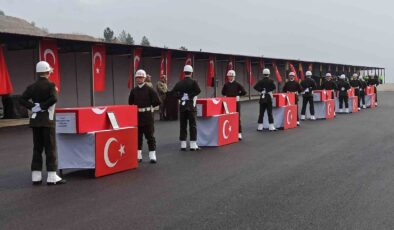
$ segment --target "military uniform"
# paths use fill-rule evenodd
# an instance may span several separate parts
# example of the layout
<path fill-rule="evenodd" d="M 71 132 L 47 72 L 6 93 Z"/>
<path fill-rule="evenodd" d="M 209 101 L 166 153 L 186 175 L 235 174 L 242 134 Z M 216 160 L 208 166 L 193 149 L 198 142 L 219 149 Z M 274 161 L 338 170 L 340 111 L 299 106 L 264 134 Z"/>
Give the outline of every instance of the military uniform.
<path fill-rule="evenodd" d="M 192 142 L 197 140 L 196 114 L 196 104 L 195 100 L 197 99 L 197 95 L 200 95 L 201 90 L 197 82 L 190 77 L 187 77 L 176 84 L 173 89 L 172 92 L 176 93 L 177 96 L 180 101 L 179 109 L 180 111 L 180 132 L 179 141 L 187 141 L 187 124 L 189 121 L 189 125 L 190 141 Z"/>
<path fill-rule="evenodd" d="M 159 80 L 156 86 L 156 89 L 160 98 L 161 102 L 160 109 L 160 120 L 162 120 L 166 119 L 165 104 L 166 97 L 168 90 L 167 83 L 160 80 L 160 82 Z"/>
<path fill-rule="evenodd" d="M 295 93 L 295 103 L 297 106 L 297 121 L 299 121 L 298 110 L 298 96 L 302 91 L 301 85 L 297 81 L 293 80 L 290 80 L 286 82 L 282 90 L 282 92 L 287 93 L 287 92 L 291 92 Z"/>
<path fill-rule="evenodd" d="M 359 96 L 360 94 L 359 99 L 359 106 L 360 106 L 362 102 L 362 107 L 364 108 L 366 107 L 365 102 L 365 92 L 367 87 L 367 83 L 363 80 L 360 80 L 360 91 Z"/>
<path fill-rule="evenodd" d="M 222 95 L 228 97 L 236 97 L 237 99 L 236 105 L 237 107 L 237 111 L 239 114 L 239 133 L 242 133 L 241 118 L 241 105 L 239 99 L 240 96 L 242 96 L 246 95 L 246 92 L 244 88 L 241 84 L 234 80 L 235 81 L 225 83 L 222 89 Z"/>
<path fill-rule="evenodd" d="M 340 79 L 337 84 L 338 88 L 338 92 L 339 106 L 340 109 L 343 109 L 343 102 L 345 102 L 345 108 L 348 109 L 348 95 L 347 91 L 351 88 L 350 87 L 349 83 L 342 79 Z"/>
<path fill-rule="evenodd" d="M 143 138 L 143 134 L 147 140 L 148 146 L 150 152 L 156 150 L 156 141 L 154 135 L 154 107 L 160 105 L 160 100 L 157 94 L 151 87 L 145 83 L 141 86 L 137 85 L 134 89 L 131 90 L 129 97 L 129 105 L 137 105 L 138 109 L 138 150 L 142 150 Z"/>
<path fill-rule="evenodd" d="M 42 153 L 45 149 L 47 171 L 57 171 L 56 141 L 55 124 L 55 104 L 57 101 L 57 93 L 55 84 L 51 82 L 45 77 L 39 77 L 36 82 L 29 86 L 27 88 L 21 96 L 20 103 L 30 110 L 35 107 L 35 103 L 39 103 L 41 111 L 33 113 L 30 119 L 30 126 L 33 131 L 33 157 L 31 167 L 31 171 L 42 171 L 42 163 L 43 165 Z"/>
<path fill-rule="evenodd" d="M 272 94 L 276 89 L 276 87 L 273 80 L 268 77 L 263 77 L 263 79 L 259 81 L 255 84 L 254 89 L 260 93 L 261 94 L 259 102 L 260 106 L 258 121 L 258 124 L 263 124 L 263 121 L 265 110 L 267 110 L 269 124 L 273 124 L 274 120 L 272 112 Z"/>
<path fill-rule="evenodd" d="M 356 79 L 351 79 L 349 83 L 351 87 L 353 87 L 355 90 L 355 96 L 359 97 L 358 98 L 358 108 L 360 108 L 360 80 Z"/>
<path fill-rule="evenodd" d="M 306 111 L 306 107 L 309 102 L 310 109 L 310 113 L 313 117 L 315 112 L 314 109 L 313 93 L 312 91 L 316 89 L 316 85 L 315 81 L 311 78 L 307 78 L 301 82 L 301 86 L 303 90 L 302 97 L 303 95 L 303 102 L 301 111 L 301 115 L 304 116 L 305 116 Z"/>
<path fill-rule="evenodd" d="M 332 96 L 333 100 L 335 98 L 334 93 L 335 90 L 337 90 L 337 86 L 335 81 L 331 80 L 327 80 L 325 81 L 324 81 L 322 85 L 322 89 L 327 90 L 332 90 Z"/>

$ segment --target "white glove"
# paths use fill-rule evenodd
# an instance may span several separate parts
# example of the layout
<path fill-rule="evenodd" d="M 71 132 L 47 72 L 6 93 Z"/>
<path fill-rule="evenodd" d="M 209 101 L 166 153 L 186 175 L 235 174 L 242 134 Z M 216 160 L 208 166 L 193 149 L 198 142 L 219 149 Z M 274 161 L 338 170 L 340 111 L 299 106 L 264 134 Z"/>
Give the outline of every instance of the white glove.
<path fill-rule="evenodd" d="M 35 105 L 32 109 L 32 112 L 35 113 L 40 112 L 42 110 L 39 103 L 35 103 Z"/>
<path fill-rule="evenodd" d="M 263 96 L 266 92 L 265 88 L 262 92 L 261 90 L 261 94 L 263 94 Z"/>
<path fill-rule="evenodd" d="M 189 97 L 187 93 L 184 93 L 182 98 L 181 99 L 182 101 L 189 100 Z"/>
<path fill-rule="evenodd" d="M 306 88 L 304 91 L 304 93 L 308 93 L 309 92 L 309 88 Z"/>
<path fill-rule="evenodd" d="M 343 87 L 342 86 L 341 91 L 345 91 L 345 88 Z"/>
<path fill-rule="evenodd" d="M 236 101 L 240 101 L 240 96 L 236 96 Z"/>

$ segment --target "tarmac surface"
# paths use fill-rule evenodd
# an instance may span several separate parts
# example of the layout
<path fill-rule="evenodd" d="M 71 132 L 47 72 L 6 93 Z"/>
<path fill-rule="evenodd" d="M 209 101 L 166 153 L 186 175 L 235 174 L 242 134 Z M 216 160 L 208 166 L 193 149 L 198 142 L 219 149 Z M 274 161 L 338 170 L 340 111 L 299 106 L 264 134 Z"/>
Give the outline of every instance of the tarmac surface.
<path fill-rule="evenodd" d="M 101 178 L 93 179 L 91 170 L 65 173 L 68 184 L 60 186 L 31 186 L 30 164 L 32 153 L 32 134 L 27 126 L 0 128 L 0 229 L 303 229 L 394 229 L 394 92 L 380 92 L 379 105 L 375 110 L 368 109 L 351 115 L 339 115 L 333 120 L 306 121 L 297 129 L 273 132 L 256 132 L 256 125 L 258 106 L 257 102 L 246 102 L 242 104 L 242 113 L 244 141 L 220 148 L 205 148 L 199 152 L 179 152 L 178 135 L 178 122 L 157 122 L 158 165 L 148 164 L 146 145 L 144 153 L 145 160 L 137 170 L 132 170 Z"/>

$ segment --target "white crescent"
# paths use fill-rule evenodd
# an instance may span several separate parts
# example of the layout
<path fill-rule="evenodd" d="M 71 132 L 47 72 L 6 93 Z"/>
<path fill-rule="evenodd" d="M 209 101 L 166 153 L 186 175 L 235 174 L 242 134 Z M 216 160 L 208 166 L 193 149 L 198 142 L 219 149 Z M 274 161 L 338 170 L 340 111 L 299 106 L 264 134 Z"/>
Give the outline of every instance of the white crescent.
<path fill-rule="evenodd" d="M 191 58 L 187 58 L 186 63 L 187 65 L 191 65 L 192 61 L 191 62 Z"/>
<path fill-rule="evenodd" d="M 140 57 L 139 56 L 135 56 L 134 59 L 134 66 L 138 60 L 139 63 L 140 61 Z"/>
<path fill-rule="evenodd" d="M 105 145 L 104 150 L 104 160 L 106 165 L 110 168 L 112 168 L 116 165 L 118 161 L 112 162 L 109 160 L 108 151 L 110 146 L 112 142 L 118 142 L 116 138 L 115 138 L 112 137 L 108 139 Z"/>
<path fill-rule="evenodd" d="M 331 115 L 332 111 L 331 103 L 328 103 L 328 115 Z"/>
<path fill-rule="evenodd" d="M 287 124 L 290 125 L 292 120 L 293 120 L 293 117 L 290 108 L 287 113 Z"/>
<path fill-rule="evenodd" d="M 102 108 L 97 107 L 90 109 L 96 114 L 101 115 L 102 114 L 106 111 L 107 107 Z"/>
<path fill-rule="evenodd" d="M 100 66 L 99 64 L 100 68 L 102 64 L 102 56 L 100 52 L 95 52 L 93 58 L 93 63 L 95 63 L 96 57 L 98 57 L 100 61 Z"/>
<path fill-rule="evenodd" d="M 229 131 L 229 132 L 226 136 L 226 129 L 227 131 L 226 127 L 228 123 L 229 125 L 229 120 L 225 120 L 223 124 L 223 131 L 222 129 L 223 137 L 226 139 L 228 139 L 231 132 L 231 128 L 232 129 L 230 125 L 228 129 Z"/>
<path fill-rule="evenodd" d="M 219 104 L 221 100 L 219 99 L 221 98 L 213 98 L 211 99 L 212 101 L 215 105 Z"/>
<path fill-rule="evenodd" d="M 52 49 L 45 49 L 44 53 L 43 57 L 44 55 L 44 60 L 47 61 L 46 55 L 47 56 L 49 53 L 52 57 L 55 65 L 56 61 L 55 55 Z"/>

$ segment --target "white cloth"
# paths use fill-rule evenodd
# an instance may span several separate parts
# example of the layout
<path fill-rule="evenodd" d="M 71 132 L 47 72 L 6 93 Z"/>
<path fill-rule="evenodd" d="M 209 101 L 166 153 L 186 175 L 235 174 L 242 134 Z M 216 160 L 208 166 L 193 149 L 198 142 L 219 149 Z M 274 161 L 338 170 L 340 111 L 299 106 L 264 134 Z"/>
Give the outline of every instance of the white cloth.
<path fill-rule="evenodd" d="M 40 112 L 42 110 L 39 103 L 35 103 L 35 105 L 32 109 L 32 112 L 35 113 Z"/>

